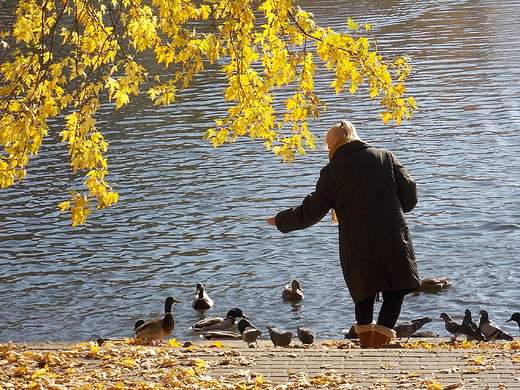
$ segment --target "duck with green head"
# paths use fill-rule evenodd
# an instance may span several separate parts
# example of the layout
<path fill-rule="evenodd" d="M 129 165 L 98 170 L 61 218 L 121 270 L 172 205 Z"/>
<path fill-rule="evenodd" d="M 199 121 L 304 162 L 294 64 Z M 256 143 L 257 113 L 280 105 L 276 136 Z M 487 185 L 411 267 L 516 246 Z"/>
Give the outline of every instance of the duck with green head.
<path fill-rule="evenodd" d="M 249 318 L 238 308 L 234 308 L 227 312 L 226 318 L 220 317 L 212 317 L 201 320 L 194 324 L 191 328 L 194 332 L 195 331 L 226 330 L 233 326 L 235 324 L 236 318 L 240 317 L 245 318 Z"/>
<path fill-rule="evenodd" d="M 506 321 L 506 322 L 515 321 L 518 325 L 520 330 L 520 313 L 518 312 L 514 312 L 511 317 L 507 320 Z"/>
<path fill-rule="evenodd" d="M 172 297 L 168 297 L 165 301 L 165 314 L 163 318 L 157 319 L 142 323 L 142 319 L 135 323 L 135 334 L 137 338 L 145 339 L 152 344 L 156 339 L 162 344 L 162 339 L 170 335 L 174 328 L 174 320 L 171 309 L 174 302 L 182 302 Z"/>

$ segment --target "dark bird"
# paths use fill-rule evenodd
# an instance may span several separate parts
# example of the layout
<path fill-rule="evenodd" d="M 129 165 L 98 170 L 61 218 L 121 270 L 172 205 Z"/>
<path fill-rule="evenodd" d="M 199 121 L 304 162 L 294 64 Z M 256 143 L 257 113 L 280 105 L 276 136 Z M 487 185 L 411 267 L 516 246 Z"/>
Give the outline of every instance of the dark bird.
<path fill-rule="evenodd" d="M 407 337 L 407 342 L 411 335 L 417 331 L 427 323 L 432 321 L 432 317 L 425 317 L 421 318 L 408 321 L 399 323 L 395 325 L 394 329 L 396 333 L 396 338 L 402 338 Z"/>
<path fill-rule="evenodd" d="M 475 321 L 472 318 L 471 310 L 467 309 L 465 311 L 465 315 L 462 322 L 462 331 L 466 337 L 468 341 L 483 341 L 485 338 Z"/>
<path fill-rule="evenodd" d="M 305 298 L 304 297 L 304 296 L 301 289 L 300 282 L 297 280 L 293 280 L 291 284 L 292 285 L 286 285 L 283 290 L 282 293 L 282 299 L 285 301 L 300 301 Z"/>
<path fill-rule="evenodd" d="M 297 327 L 297 333 L 298 339 L 302 342 L 302 346 L 307 345 L 312 345 L 314 342 L 316 336 L 314 330 L 304 327 Z"/>
<path fill-rule="evenodd" d="M 135 323 L 134 327 L 134 331 L 146 322 L 143 320 L 139 320 Z"/>
<path fill-rule="evenodd" d="M 518 325 L 520 330 L 520 313 L 516 312 L 514 313 L 513 313 L 511 317 L 507 320 L 506 321 L 506 322 L 515 321 Z"/>
<path fill-rule="evenodd" d="M 258 348 L 258 344 L 257 339 L 262 335 L 262 331 L 254 326 L 248 320 L 242 319 L 238 324 L 238 328 L 241 335 L 242 340 L 246 342 L 249 347 L 251 344 L 255 343 Z"/>
<path fill-rule="evenodd" d="M 452 341 L 456 341 L 457 337 L 461 335 L 463 335 L 461 323 L 458 322 L 454 320 L 446 313 L 441 313 L 440 318 L 443 318 L 445 323 L 445 329 L 450 333 L 454 335 L 451 338 Z"/>
<path fill-rule="evenodd" d="M 209 297 L 202 283 L 198 282 L 196 286 L 196 293 L 195 297 L 192 302 L 192 307 L 197 310 L 206 310 L 212 308 L 214 304 L 213 300 Z"/>
<path fill-rule="evenodd" d="M 451 286 L 451 282 L 447 281 L 447 278 L 427 278 L 420 281 L 420 286 L 417 291 L 421 292 L 430 293 L 438 293 L 449 288 Z"/>
<path fill-rule="evenodd" d="M 274 346 L 284 347 L 288 346 L 291 342 L 293 335 L 291 332 L 284 332 L 275 327 L 271 325 L 267 325 L 267 327 L 271 341 L 273 342 Z"/>
<path fill-rule="evenodd" d="M 480 314 L 481 316 L 479 324 L 479 328 L 482 333 L 485 337 L 486 341 L 497 339 L 498 340 L 504 340 L 513 341 L 514 337 L 502 331 L 496 324 L 489 320 L 489 316 L 487 310 L 480 310 Z"/>
<path fill-rule="evenodd" d="M 236 318 L 240 317 L 245 318 L 249 318 L 238 308 L 234 308 L 227 312 L 226 318 L 220 317 L 212 317 L 201 320 L 194 324 L 191 328 L 195 331 L 225 330 L 230 328 L 235 324 Z"/>
<path fill-rule="evenodd" d="M 165 314 L 163 318 L 149 321 L 141 324 L 135 330 L 135 334 L 137 338 L 145 339 L 152 343 L 157 340 L 162 343 L 162 339 L 170 335 L 174 328 L 174 319 L 171 312 L 171 309 L 174 302 L 181 302 L 173 297 L 168 297 L 165 301 Z M 137 327 L 141 320 L 135 324 Z"/>

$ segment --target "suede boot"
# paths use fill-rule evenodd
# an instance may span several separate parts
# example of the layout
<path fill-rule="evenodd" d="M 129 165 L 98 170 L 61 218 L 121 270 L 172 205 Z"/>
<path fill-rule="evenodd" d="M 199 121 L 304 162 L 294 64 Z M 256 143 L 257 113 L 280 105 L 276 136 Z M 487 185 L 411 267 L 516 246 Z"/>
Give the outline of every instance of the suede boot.
<path fill-rule="evenodd" d="M 391 339 L 395 338 L 396 334 L 394 330 L 383 326 L 379 324 L 375 324 L 372 329 L 373 333 L 372 341 L 370 345 L 371 348 L 381 348 L 381 346 L 385 344 L 389 344 Z"/>
<path fill-rule="evenodd" d="M 372 323 L 364 325 L 358 325 L 356 322 L 354 325 L 354 329 L 358 335 L 358 336 L 360 343 L 361 348 L 370 348 L 372 341 L 373 334 L 372 330 L 375 323 Z"/>

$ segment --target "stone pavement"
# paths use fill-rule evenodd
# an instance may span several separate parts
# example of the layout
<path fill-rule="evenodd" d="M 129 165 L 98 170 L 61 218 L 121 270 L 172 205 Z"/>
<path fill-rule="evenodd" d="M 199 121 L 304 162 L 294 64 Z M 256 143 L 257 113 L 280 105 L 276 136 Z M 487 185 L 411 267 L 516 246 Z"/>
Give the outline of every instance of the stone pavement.
<path fill-rule="evenodd" d="M 197 388 L 286 389 L 520 389 L 520 341 L 449 345 L 448 340 L 433 339 L 405 344 L 392 344 L 380 349 L 360 349 L 355 341 L 346 340 L 334 341 L 318 341 L 310 348 L 300 348 L 297 341 L 287 348 L 276 348 L 267 340 L 259 341 L 259 348 L 249 348 L 241 341 L 223 339 L 219 342 L 201 341 L 189 341 L 179 347 L 165 346 L 155 347 L 128 344 L 128 341 L 107 341 L 100 346 L 94 342 L 84 344 L 80 347 L 62 343 L 36 343 L 14 346 L 20 349 L 20 356 L 47 356 L 44 361 L 57 362 L 59 356 L 70 356 L 70 349 L 79 348 L 74 355 L 75 363 L 74 370 L 78 384 L 87 377 L 92 388 L 157 388 L 154 381 L 160 379 L 161 388 L 193 389 Z M 15 358 L 4 351 L 7 344 L 0 344 L 0 374 L 0 389 L 29 388 L 30 383 L 12 381 L 1 387 L 3 383 L 19 371 L 9 365 Z M 190 376 L 198 376 L 190 386 L 184 380 Z M 104 369 L 106 373 L 102 380 L 96 375 Z M 56 382 L 59 377 L 57 368 L 52 371 Z M 67 375 L 71 369 L 62 367 L 63 375 Z M 27 382 L 34 378 L 35 373 L 28 375 Z M 20 366 L 20 362 L 13 362 L 12 366 Z M 109 377 L 117 373 L 117 380 Z M 66 383 L 68 376 L 59 383 Z M 144 387 L 144 381 L 152 387 Z M 172 372 L 176 373 L 173 381 Z"/>

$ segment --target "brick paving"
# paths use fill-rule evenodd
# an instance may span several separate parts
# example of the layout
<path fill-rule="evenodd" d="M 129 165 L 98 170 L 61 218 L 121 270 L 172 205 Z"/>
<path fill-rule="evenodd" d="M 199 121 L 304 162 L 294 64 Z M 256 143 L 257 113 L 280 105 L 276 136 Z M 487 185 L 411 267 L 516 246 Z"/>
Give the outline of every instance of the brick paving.
<path fill-rule="evenodd" d="M 141 351 L 145 351 L 155 358 L 161 355 L 161 359 L 177 360 L 174 366 L 161 368 L 165 372 L 173 368 L 182 370 L 204 365 L 204 375 L 222 383 L 246 378 L 253 384 L 256 377 L 268 382 L 273 389 L 402 389 L 520 389 L 520 343 L 487 343 L 481 348 L 450 348 L 448 342 L 441 347 L 436 338 L 431 344 L 426 343 L 424 347 L 412 349 L 402 348 L 400 344 L 393 344 L 380 349 L 360 349 L 355 342 L 345 340 L 337 341 L 318 341 L 310 348 L 300 348 L 296 342 L 287 348 L 275 348 L 270 341 L 262 340 L 258 348 L 249 348 L 241 341 L 222 340 L 220 346 L 204 340 L 188 342 L 181 347 L 136 347 Z M 125 349 L 128 345 L 107 342 L 100 349 L 99 358 L 88 357 L 88 370 L 96 371 L 106 364 L 103 349 L 112 354 L 116 348 Z M 23 346 L 34 353 L 45 351 L 66 351 L 73 344 L 59 343 L 34 343 Z M 137 365 L 128 370 L 126 377 L 135 381 L 146 379 L 149 365 L 146 355 Z"/>

